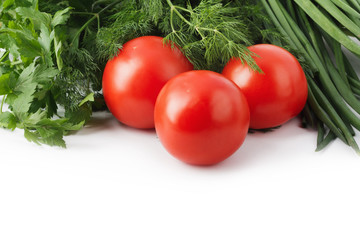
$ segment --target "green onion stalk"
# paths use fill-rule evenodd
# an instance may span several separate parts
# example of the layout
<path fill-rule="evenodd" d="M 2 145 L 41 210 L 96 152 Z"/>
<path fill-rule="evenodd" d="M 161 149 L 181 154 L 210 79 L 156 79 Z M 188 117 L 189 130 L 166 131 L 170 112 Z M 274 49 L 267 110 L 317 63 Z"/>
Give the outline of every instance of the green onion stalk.
<path fill-rule="evenodd" d="M 307 104 L 303 112 L 304 123 L 318 129 L 317 150 L 321 150 L 336 138 L 340 139 L 346 144 L 350 146 L 360 155 L 360 150 L 354 138 L 356 130 L 360 130 L 360 100 L 360 80 L 350 60 L 351 55 L 359 61 L 360 53 L 360 46 L 358 42 L 360 35 L 360 1 L 317 0 L 313 1 L 307 0 L 282 1 L 276 0 L 260 0 L 272 23 L 285 38 L 291 47 L 301 53 L 315 74 L 307 74 L 309 94 Z"/>

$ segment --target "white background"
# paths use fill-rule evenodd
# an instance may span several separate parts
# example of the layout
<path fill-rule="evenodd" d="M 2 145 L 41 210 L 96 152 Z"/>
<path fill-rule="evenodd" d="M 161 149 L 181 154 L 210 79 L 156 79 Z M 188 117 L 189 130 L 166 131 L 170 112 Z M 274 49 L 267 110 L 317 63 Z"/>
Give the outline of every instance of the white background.
<path fill-rule="evenodd" d="M 342 239 L 351 240 L 360 239 L 360 157 L 351 149 L 338 140 L 320 153 L 315 152 L 316 132 L 299 127 L 299 119 L 295 119 L 273 132 L 249 134 L 243 145 L 232 157 L 217 165 L 210 167 L 196 167 L 185 164 L 171 157 L 164 149 L 153 131 L 136 130 L 121 125 L 108 113 L 95 114 L 91 123 L 77 134 L 66 137 L 67 149 L 37 145 L 27 142 L 20 131 L 11 132 L 0 128 L 1 159 L 0 164 L 0 240 L 42 239 L 46 240 L 65 239 L 69 240 L 90 239 L 142 239 L 180 240 L 191 239 L 293 239 Z"/>
<path fill-rule="evenodd" d="M 360 157 L 350 148 L 337 140 L 321 152 L 315 152 L 317 132 L 299 127 L 299 119 L 294 119 L 273 132 L 249 134 L 241 148 L 232 156 L 220 164 L 210 167 L 196 167 L 185 164 L 171 157 L 164 149 L 153 131 L 136 130 L 121 125 L 108 113 L 96 113 L 88 126 L 76 134 L 66 137 L 67 149 L 37 145 L 27 142 L 21 130 L 11 132 L 0 128 L 0 240 L 7 240 L 96 240 L 241 240 L 298 240 L 339 240 L 360 240 Z"/>

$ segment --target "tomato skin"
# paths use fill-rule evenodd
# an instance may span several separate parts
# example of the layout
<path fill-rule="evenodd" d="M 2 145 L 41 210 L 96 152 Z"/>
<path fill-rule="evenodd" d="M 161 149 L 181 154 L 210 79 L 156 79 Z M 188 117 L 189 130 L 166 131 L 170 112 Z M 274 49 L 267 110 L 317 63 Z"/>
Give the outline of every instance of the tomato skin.
<path fill-rule="evenodd" d="M 111 113 L 121 122 L 129 126 L 137 128 L 154 128 L 154 107 L 157 96 L 161 89 L 170 78 L 182 72 L 192 70 L 193 66 L 176 46 L 173 50 L 169 44 L 163 45 L 163 38 L 155 36 L 145 36 L 131 40 L 123 45 L 117 56 L 107 62 L 103 73 L 102 84 L 105 101 Z"/>
<path fill-rule="evenodd" d="M 224 68 L 222 72 L 223 75 L 233 81 L 241 88 L 247 99 L 250 109 L 250 128 L 257 129 L 271 128 L 283 124 L 300 113 L 304 107 L 307 99 L 308 91 L 306 78 L 304 72 L 296 58 L 289 52 L 284 49 L 274 45 L 268 44 L 258 44 L 247 48 L 260 57 L 253 57 L 257 64 L 264 73 L 254 72 L 245 64 L 243 65 L 239 59 L 231 59 Z"/>
<path fill-rule="evenodd" d="M 203 70 L 194 70 L 177 75 L 168 82 L 161 91 L 157 99 L 155 107 L 155 128 L 158 136 L 165 149 L 176 158 L 189 164 L 198 165 L 212 165 L 220 162 L 224 160 L 234 153 L 242 144 L 248 132 L 250 118 L 248 105 L 245 97 L 237 86 L 219 73 Z"/>

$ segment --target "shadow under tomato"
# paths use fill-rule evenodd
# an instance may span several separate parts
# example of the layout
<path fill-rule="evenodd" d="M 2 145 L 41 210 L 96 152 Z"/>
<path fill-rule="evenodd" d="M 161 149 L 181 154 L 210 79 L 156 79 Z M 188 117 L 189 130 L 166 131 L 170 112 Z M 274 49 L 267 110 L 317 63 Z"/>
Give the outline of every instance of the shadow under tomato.
<path fill-rule="evenodd" d="M 223 171 L 238 171 L 242 169 L 250 168 L 257 165 L 264 165 L 270 162 L 285 161 L 291 161 L 291 157 L 306 157 L 308 153 L 315 154 L 316 142 L 316 131 L 300 127 L 299 119 L 295 118 L 279 128 L 264 132 L 256 131 L 248 134 L 243 144 L 232 156 L 216 165 L 210 166 Z M 311 141 L 314 147 L 309 149 L 309 144 L 304 144 L 303 141 Z"/>

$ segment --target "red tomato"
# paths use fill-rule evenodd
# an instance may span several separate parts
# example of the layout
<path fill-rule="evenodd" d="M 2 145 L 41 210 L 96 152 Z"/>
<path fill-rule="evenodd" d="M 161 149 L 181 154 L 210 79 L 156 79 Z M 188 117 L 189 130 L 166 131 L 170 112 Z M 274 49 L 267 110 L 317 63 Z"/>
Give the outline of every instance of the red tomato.
<path fill-rule="evenodd" d="M 192 70 L 193 66 L 178 48 L 171 48 L 170 44 L 163 45 L 163 38 L 154 36 L 144 36 L 132 40 L 124 44 L 118 55 L 112 59 L 108 61 L 104 70 L 102 82 L 104 99 L 107 105 L 112 114 L 121 122 L 132 127 L 139 128 L 154 128 L 154 107 L 157 95 L 166 82 L 174 76 L 182 72 Z"/>
<path fill-rule="evenodd" d="M 233 81 L 241 88 L 247 99 L 250 109 L 250 128 L 257 129 L 269 128 L 278 126 L 286 122 L 300 113 L 306 103 L 308 91 L 306 78 L 302 68 L 296 58 L 290 53 L 284 49 L 274 45 L 266 44 L 260 44 L 249 47 L 248 49 L 260 57 L 254 57 L 254 59 L 263 72 L 262 74 L 251 70 L 246 64 L 243 65 L 240 60 L 236 59 L 230 60 L 223 70 L 222 74 L 226 77 Z"/>
<path fill-rule="evenodd" d="M 161 91 L 157 99 L 155 107 L 155 128 L 158 136 L 167 151 L 175 157 L 187 163 L 197 165 L 210 165 L 215 164 L 227 158 L 235 152 L 242 144 L 247 134 L 250 120 L 248 105 L 246 99 L 239 88 L 233 83 L 220 74 L 214 72 L 202 70 L 194 70 L 177 75 L 168 82 Z"/>

